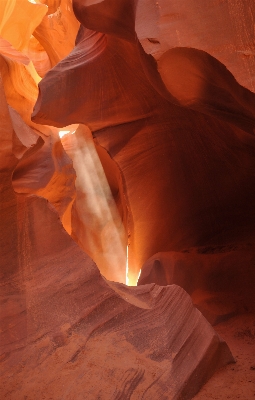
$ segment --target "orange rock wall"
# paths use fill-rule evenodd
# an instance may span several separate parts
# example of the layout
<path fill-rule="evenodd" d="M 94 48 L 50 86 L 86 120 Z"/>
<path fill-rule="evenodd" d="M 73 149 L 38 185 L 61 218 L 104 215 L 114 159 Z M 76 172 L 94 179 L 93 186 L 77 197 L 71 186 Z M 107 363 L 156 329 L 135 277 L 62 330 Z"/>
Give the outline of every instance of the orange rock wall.
<path fill-rule="evenodd" d="M 191 399 L 218 368 L 235 361 L 227 345 L 210 326 L 247 312 L 254 314 L 255 141 L 254 74 L 254 3 L 234 0 L 213 1 L 117 0 L 34 0 L 2 0 L 0 7 L 0 286 L 1 293 L 0 330 L 0 397 L 8 400 L 75 399 Z M 130 284 L 135 285 L 142 268 L 138 287 L 129 287 L 116 281 L 126 282 L 126 246 L 128 246 L 128 275 Z M 112 228 L 116 226 L 123 252 L 118 259 Z M 84 167 L 93 152 L 97 163 L 89 169 Z M 108 204 L 107 212 L 96 212 L 103 201 Z M 70 133 L 60 140 L 60 132 Z"/>

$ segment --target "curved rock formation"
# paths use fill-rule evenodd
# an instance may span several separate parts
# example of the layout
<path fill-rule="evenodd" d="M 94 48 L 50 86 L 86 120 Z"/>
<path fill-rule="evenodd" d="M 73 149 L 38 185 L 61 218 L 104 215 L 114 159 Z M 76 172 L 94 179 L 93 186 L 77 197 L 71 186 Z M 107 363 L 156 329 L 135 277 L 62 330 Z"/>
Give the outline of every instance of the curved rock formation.
<path fill-rule="evenodd" d="M 142 39 L 142 43 L 147 52 L 151 53 L 157 58 L 169 49 L 176 47 L 193 47 L 207 52 L 222 62 L 233 74 L 240 84 L 253 91 L 255 90 L 254 35 L 255 3 L 251 0 L 242 1 L 236 0 L 223 0 L 219 1 L 209 0 L 158 0 L 157 2 L 146 0 L 141 0 L 141 7 L 142 15 L 140 19 L 146 20 L 146 29 L 141 29 L 139 21 L 137 21 L 139 35 Z"/>
<path fill-rule="evenodd" d="M 195 246 L 214 245 L 224 245 L 238 241 L 253 240 L 255 219 L 253 203 L 255 195 L 254 186 L 254 137 L 251 133 L 254 127 L 254 111 L 252 106 L 246 111 L 247 93 L 253 99 L 254 95 L 244 90 L 236 82 L 237 94 L 229 106 L 229 100 L 233 97 L 229 88 L 233 79 L 226 69 L 211 57 L 190 49 L 196 69 L 202 73 L 199 84 L 203 83 L 204 71 L 200 68 L 207 62 L 209 87 L 216 86 L 216 93 L 224 93 L 220 105 L 216 95 L 209 97 L 211 109 L 208 113 L 208 95 L 200 92 L 192 106 L 197 111 L 174 105 L 184 98 L 176 91 L 173 96 L 166 89 L 150 56 L 145 54 L 136 38 L 134 30 L 134 12 L 135 2 L 124 2 L 116 8 L 116 1 L 105 1 L 92 5 L 76 0 L 73 6 L 77 17 L 87 28 L 81 27 L 76 46 L 69 56 L 52 69 L 39 84 L 40 92 L 34 111 L 33 120 L 40 123 L 62 126 L 78 122 L 88 125 L 97 141 L 115 160 L 121 171 L 129 215 L 128 223 L 129 245 L 129 266 L 131 282 L 135 283 L 140 269 L 145 261 L 154 254 L 160 251 L 180 250 Z M 229 118 L 221 111 L 224 107 L 237 115 L 233 124 L 229 124 Z M 126 35 L 117 21 L 128 12 Z M 167 69 L 168 60 L 162 59 L 159 71 Z M 85 29 L 99 29 L 100 33 Z M 178 52 L 173 53 L 171 61 L 177 53 L 178 63 Z M 243 121 L 245 128 L 239 129 Z M 223 80 L 227 81 L 221 90 Z"/>
<path fill-rule="evenodd" d="M 26 230 L 20 231 L 21 239 L 20 245 L 25 251 L 25 257 L 17 273 L 9 277 L 2 287 L 2 295 L 7 304 L 3 310 L 1 343 L 2 353 L 1 393 L 4 398 L 13 400 L 20 396 L 26 396 L 30 400 L 38 393 L 43 393 L 47 397 L 67 399 L 71 395 L 75 398 L 82 394 L 82 398 L 124 398 L 142 396 L 149 398 L 191 398 L 218 367 L 233 360 L 225 344 L 221 341 L 198 311 L 194 309 L 186 293 L 179 287 L 160 288 L 154 285 L 148 285 L 140 289 L 130 288 L 123 299 L 104 282 L 95 266 L 61 229 L 53 212 L 49 210 L 45 200 L 32 197 L 19 206 L 19 211 L 26 214 Z M 14 281 L 16 289 L 10 294 L 10 287 Z M 34 228 L 41 226 L 39 238 Z M 42 225 L 42 220 L 46 219 L 47 223 Z M 27 251 L 30 242 L 31 252 Z M 40 248 L 35 246 L 40 241 Z M 8 378 L 11 370 L 13 376 Z"/>
<path fill-rule="evenodd" d="M 25 0 L 2 0 L 0 4 L 0 13 L 1 19 L 0 32 L 0 36 L 10 42 L 15 49 L 22 51 L 27 45 L 33 32 L 40 23 L 47 12 L 48 9 L 45 5 L 35 1 L 33 2 Z"/>
<path fill-rule="evenodd" d="M 243 130 L 254 135 L 255 129 L 255 107 L 254 103 L 255 97 L 254 93 L 239 85 L 233 75 L 228 71 L 224 65 L 207 53 L 203 51 L 191 48 L 177 47 L 166 52 L 158 59 L 158 69 L 163 80 L 167 88 L 179 102 L 182 105 L 200 112 L 204 114 L 213 116 L 224 121 L 234 125 Z"/>
<path fill-rule="evenodd" d="M 12 180 L 14 189 L 16 193 L 31 194 L 35 194 L 43 197 L 50 201 L 58 213 L 66 230 L 71 234 L 71 212 L 70 208 L 75 196 L 75 190 L 74 183 L 76 175 L 72 165 L 72 162 L 65 152 L 59 139 L 58 133 L 52 126 L 51 135 L 40 137 L 36 146 L 25 154 L 19 162 L 13 173 Z M 27 130 L 34 132 L 31 128 L 26 127 Z"/>
<path fill-rule="evenodd" d="M 47 0 L 43 2 L 48 5 L 48 13 L 44 17 L 41 23 L 36 28 L 33 33 L 34 37 L 38 40 L 42 47 L 46 52 L 49 58 L 50 65 L 49 69 L 58 63 L 62 59 L 72 50 L 74 46 L 79 24 L 73 13 L 71 0 L 59 0 L 55 1 Z"/>
<path fill-rule="evenodd" d="M 215 247 L 211 246 L 191 249 L 181 252 L 158 253 L 145 262 L 137 285 L 142 285 L 154 282 L 159 285 L 166 285 L 177 284 L 186 290 L 190 295 L 194 304 L 212 324 L 216 324 L 237 314 L 248 313 L 255 313 L 254 288 L 255 276 L 254 261 L 255 257 L 254 244 L 250 243 L 244 245 Z"/>
<path fill-rule="evenodd" d="M 13 129 L 1 84 L 1 128 L 0 133 L 1 145 L 0 182 L 1 200 L 0 204 L 1 242 L 1 327 L 0 331 L 1 397 L 10 400 L 24 397 L 29 400 L 42 397 L 58 399 L 79 398 L 126 399 L 130 397 L 190 399 L 218 367 L 233 361 L 230 351 L 199 312 L 193 306 L 189 297 L 184 290 L 176 286 L 164 288 L 152 284 L 139 288 L 128 288 L 123 285 L 109 282 L 102 278 L 94 263 L 75 243 L 60 225 L 57 215 L 45 199 L 34 196 L 15 195 L 11 182 L 12 171 L 19 160 L 13 155 Z"/>
<path fill-rule="evenodd" d="M 218 368 L 234 361 L 226 344 L 214 331 L 204 316 L 214 325 L 227 341 L 238 362 L 215 375 L 198 398 L 217 391 L 216 397 L 249 398 L 251 388 L 247 380 L 252 379 L 252 346 L 254 342 L 254 275 L 255 123 L 254 94 L 239 84 L 252 88 L 254 75 L 252 68 L 253 6 L 249 0 L 244 5 L 234 0 L 207 1 L 123 0 L 74 0 L 74 13 L 69 0 L 3 0 L 0 5 L 0 74 L 0 162 L 0 397 L 9 400 L 26 399 L 115 399 L 191 399 Z M 135 285 L 141 268 L 139 287 L 130 287 L 113 281 L 125 281 L 126 247 L 128 243 L 129 283 Z M 248 390 L 218 389 L 234 381 Z M 221 27 L 221 10 L 230 24 Z M 34 106 L 33 123 L 30 115 Z"/>

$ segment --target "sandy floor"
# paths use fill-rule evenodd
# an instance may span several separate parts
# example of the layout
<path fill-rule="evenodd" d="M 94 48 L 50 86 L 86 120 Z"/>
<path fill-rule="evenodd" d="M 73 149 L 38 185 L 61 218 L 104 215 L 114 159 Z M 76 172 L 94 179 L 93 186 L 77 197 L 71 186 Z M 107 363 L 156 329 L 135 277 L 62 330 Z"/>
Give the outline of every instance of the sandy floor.
<path fill-rule="evenodd" d="M 235 317 L 227 321 L 217 325 L 214 328 L 219 334 L 228 344 L 236 361 L 236 364 L 231 364 L 217 372 L 193 399 L 196 400 L 204 400 L 206 399 L 225 400 L 229 399 L 234 400 L 255 400 L 255 314 L 246 314 Z"/>

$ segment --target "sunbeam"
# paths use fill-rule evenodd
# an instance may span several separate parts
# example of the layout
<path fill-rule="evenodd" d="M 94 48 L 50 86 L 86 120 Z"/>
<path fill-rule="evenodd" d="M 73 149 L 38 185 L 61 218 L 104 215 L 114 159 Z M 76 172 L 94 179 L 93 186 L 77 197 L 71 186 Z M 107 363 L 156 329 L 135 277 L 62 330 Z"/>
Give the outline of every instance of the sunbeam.
<path fill-rule="evenodd" d="M 128 284 L 128 266 L 127 239 L 125 230 L 104 171 L 95 147 L 91 133 L 88 127 L 81 125 L 71 125 L 60 130 L 59 135 L 63 146 L 66 152 L 73 161 L 73 166 L 76 172 L 76 188 L 77 194 L 72 213 L 72 235 L 80 245 L 90 256 L 94 260 L 103 276 L 110 280 Z"/>

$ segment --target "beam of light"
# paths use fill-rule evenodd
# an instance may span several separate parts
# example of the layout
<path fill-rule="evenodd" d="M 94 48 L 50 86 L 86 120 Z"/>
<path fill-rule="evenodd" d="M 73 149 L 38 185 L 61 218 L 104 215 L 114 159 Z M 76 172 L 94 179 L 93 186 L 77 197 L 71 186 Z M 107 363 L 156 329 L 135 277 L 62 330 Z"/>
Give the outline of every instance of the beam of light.
<path fill-rule="evenodd" d="M 126 285 L 129 285 L 128 269 L 128 247 L 127 245 L 126 256 Z"/>
<path fill-rule="evenodd" d="M 137 286 L 139 278 L 140 278 L 141 272 L 141 268 L 138 274 L 136 285 Z"/>
<path fill-rule="evenodd" d="M 74 134 L 79 125 L 77 124 L 72 124 L 74 125 L 70 125 L 67 127 L 59 129 L 59 135 L 60 139 L 64 137 L 67 134 Z"/>
<path fill-rule="evenodd" d="M 62 130 L 64 131 L 59 131 L 59 137 L 62 138 L 65 134 L 72 133 L 68 130 Z"/>
<path fill-rule="evenodd" d="M 30 2 L 32 4 L 40 4 L 40 5 L 44 3 L 39 2 L 41 1 L 35 0 L 28 0 L 28 2 Z"/>
<path fill-rule="evenodd" d="M 127 253 L 126 249 L 127 243 L 126 233 L 110 188 L 94 144 L 90 130 L 86 126 L 80 125 L 74 125 L 60 129 L 59 134 L 63 146 L 66 152 L 73 161 L 73 166 L 76 172 L 76 190 L 77 194 L 73 209 L 72 224 L 73 233 L 79 244 L 90 256 L 96 263 L 100 271 L 107 279 L 123 283 L 127 283 Z"/>

